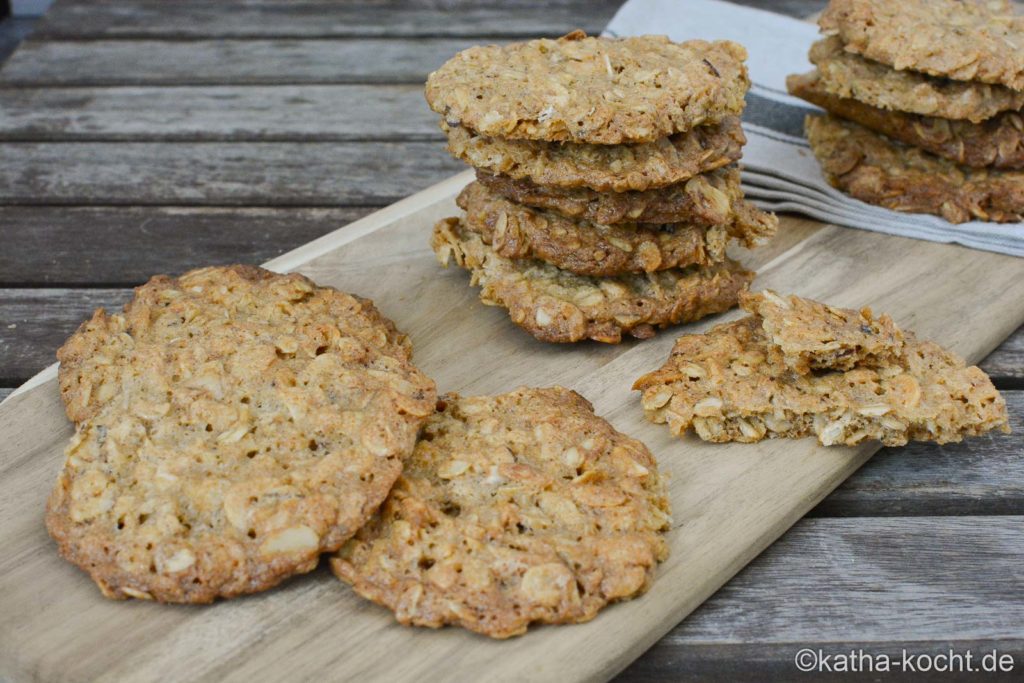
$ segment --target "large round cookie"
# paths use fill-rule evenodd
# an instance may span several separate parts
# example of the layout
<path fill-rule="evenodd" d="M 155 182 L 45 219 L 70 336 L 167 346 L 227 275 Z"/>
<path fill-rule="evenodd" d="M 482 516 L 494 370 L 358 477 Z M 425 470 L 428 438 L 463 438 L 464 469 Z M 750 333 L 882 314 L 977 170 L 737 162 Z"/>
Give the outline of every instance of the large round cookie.
<path fill-rule="evenodd" d="M 899 70 L 910 70 L 955 80 L 999 84 L 1018 90 L 1024 90 L 1024 18 L 1015 15 L 1013 3 L 1006 0 L 836 0 L 831 1 L 818 20 L 824 34 L 840 36 L 846 50 Z"/>
<path fill-rule="evenodd" d="M 499 639 L 523 633 L 531 622 L 572 623 L 589 620 L 607 603 L 636 596 L 650 586 L 656 564 L 668 555 L 662 535 L 670 527 L 669 504 L 655 459 L 643 444 L 618 432 L 594 413 L 591 405 L 577 393 L 556 386 L 548 389 L 521 389 L 497 397 L 444 397 L 381 513 L 331 560 L 332 569 L 361 595 L 392 609 L 401 623 L 435 627 L 453 623 Z"/>
<path fill-rule="evenodd" d="M 1006 111 L 978 124 L 965 120 L 954 120 L 886 110 L 848 98 L 832 95 L 822 83 L 819 72 L 815 71 L 805 74 L 787 76 L 787 88 L 790 93 L 822 108 L 840 118 L 847 119 L 898 142 L 921 149 L 959 164 L 973 168 L 992 168 L 1002 170 L 1024 170 L 1024 119 L 1018 111 Z"/>
<path fill-rule="evenodd" d="M 982 122 L 1006 111 L 1018 111 L 1024 104 L 1024 94 L 1004 86 L 939 78 L 912 71 L 900 71 L 845 51 L 839 37 L 828 37 L 813 44 L 808 55 L 811 62 L 818 67 L 819 84 L 831 95 L 853 99 L 884 110 L 924 115 L 959 121 Z"/>
<path fill-rule="evenodd" d="M 587 37 L 579 30 L 557 40 L 544 39 L 507 45 L 476 46 L 460 52 L 428 77 L 425 93 L 428 103 L 451 127 L 466 126 L 483 135 L 511 139 L 604 144 L 647 142 L 741 113 L 749 81 L 744 63 L 747 55 L 743 47 L 730 41 L 707 42 L 699 39 L 676 44 L 664 36 L 644 36 L 619 39 Z"/>
<path fill-rule="evenodd" d="M 176 279 L 160 275 L 138 289 L 121 316 L 98 311 L 60 348 L 60 386 L 69 417 L 78 424 L 48 506 L 46 524 L 65 558 L 87 571 L 108 598 L 137 597 L 169 602 L 201 602 L 267 589 L 289 576 L 315 568 L 320 552 L 336 550 L 378 509 L 413 448 L 418 429 L 435 404 L 435 384 L 410 364 L 410 343 L 367 300 L 318 286 L 299 274 L 279 275 L 255 267 L 237 266 L 195 270 Z"/>

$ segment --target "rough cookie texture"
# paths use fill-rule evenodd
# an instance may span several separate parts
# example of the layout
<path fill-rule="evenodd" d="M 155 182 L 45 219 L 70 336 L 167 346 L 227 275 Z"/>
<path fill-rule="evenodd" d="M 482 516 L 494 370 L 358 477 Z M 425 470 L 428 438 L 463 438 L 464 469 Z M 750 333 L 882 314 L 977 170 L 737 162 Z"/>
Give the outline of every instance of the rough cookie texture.
<path fill-rule="evenodd" d="M 649 142 L 742 112 L 749 79 L 743 62 L 747 57 L 744 47 L 728 41 L 709 42 L 698 40 L 676 43 L 663 36 L 644 36 L 619 39 L 587 37 L 579 30 L 557 40 L 544 39 L 501 46 L 476 46 L 460 52 L 429 76 L 426 86 L 426 101 L 452 126 L 466 126 L 488 137 L 602 144 Z"/>
<path fill-rule="evenodd" d="M 731 260 L 708 267 L 695 267 L 605 278 L 596 278 L 576 275 L 536 260 L 511 260 L 500 256 L 475 234 L 467 230 L 458 217 L 441 220 L 435 227 L 431 246 L 444 267 L 452 260 L 472 273 L 472 284 L 482 286 L 481 301 L 508 309 L 512 321 L 543 342 L 572 342 L 588 339 L 609 343 L 619 343 L 624 332 L 638 338 L 650 338 L 657 328 L 683 322 L 690 322 L 735 306 L 740 291 L 748 286 L 755 275 Z"/>
<path fill-rule="evenodd" d="M 994 429 L 1009 432 L 1005 402 L 984 373 L 978 367 L 966 367 L 961 359 L 931 342 L 918 341 L 908 332 L 899 361 L 873 368 L 859 367 L 846 371 L 798 375 L 785 365 L 756 315 L 715 327 L 705 334 L 681 336 L 664 366 L 636 381 L 633 388 L 642 391 L 642 404 L 650 421 L 666 424 L 677 437 L 692 427 L 702 440 L 714 442 L 756 442 L 766 438 L 816 436 L 822 445 L 852 445 L 874 438 L 889 446 L 904 445 L 910 440 L 953 442 Z"/>
<path fill-rule="evenodd" d="M 532 141 L 520 141 L 482 136 L 464 127 L 442 126 L 448 136 L 448 149 L 452 155 L 479 169 L 517 179 L 527 179 L 537 184 L 563 188 L 587 187 L 600 192 L 619 192 L 659 188 L 688 180 L 696 175 L 729 165 L 739 159 L 746 140 L 737 117 L 731 117 L 719 124 L 706 126 L 651 142 L 632 145 L 560 144 Z"/>
<path fill-rule="evenodd" d="M 411 365 L 409 341 L 367 300 L 317 285 L 297 274 L 281 275 L 250 266 L 203 268 L 176 278 L 157 276 L 138 289 L 122 314 L 109 315 L 100 308 L 60 349 L 60 384 L 68 415 L 78 426 L 47 508 L 46 523 L 63 556 L 89 573 L 107 597 L 200 603 L 267 589 L 289 576 L 315 568 L 320 552 L 336 550 L 377 510 L 413 449 L 418 428 L 434 409 L 435 384 Z"/>
<path fill-rule="evenodd" d="M 588 188 L 561 188 L 538 185 L 526 180 L 518 180 L 481 171 L 476 172 L 478 181 L 489 189 L 517 203 L 557 212 L 565 216 L 608 225 L 623 223 L 682 223 L 707 226 L 725 226 L 730 235 L 750 248 L 766 241 L 777 231 L 778 219 L 772 214 L 765 213 L 743 199 L 739 170 L 734 166 L 693 177 L 685 182 L 655 190 L 620 192 L 597 192 Z"/>
<path fill-rule="evenodd" d="M 832 0 L 818 21 L 824 33 L 840 37 L 846 50 L 891 66 L 898 70 L 912 70 L 957 80 L 1001 84 L 1017 90 L 1024 90 L 1024 18 L 1013 15 L 1012 4 L 1001 0 L 993 2 L 977 0 Z"/>
<path fill-rule="evenodd" d="M 838 97 L 849 98 L 883 109 L 960 120 L 967 120 L 977 123 L 990 118 L 1003 111 L 1017 110 L 1024 106 L 1024 94 L 1002 86 L 935 78 L 913 71 L 896 71 L 883 64 L 871 61 L 845 51 L 839 38 L 831 37 L 815 42 L 809 53 L 810 61 L 818 67 L 820 85 L 827 92 Z"/>
<path fill-rule="evenodd" d="M 857 366 L 882 366 L 897 362 L 903 345 L 903 334 L 888 315 L 874 317 L 870 308 L 863 308 L 859 311 L 834 307 L 792 295 L 784 297 L 770 290 L 755 293 L 745 292 L 740 295 L 740 306 L 761 319 L 764 332 L 772 345 L 782 354 L 782 361 L 790 369 L 800 374 L 807 374 L 813 370 L 850 370 Z"/>
<path fill-rule="evenodd" d="M 1019 222 L 1024 214 L 1024 172 L 968 169 L 915 148 L 899 145 L 857 124 L 828 116 L 807 116 L 806 130 L 811 147 L 830 184 L 860 200 L 898 211 L 936 214 L 955 224 L 974 219 L 997 222 Z"/>
<path fill-rule="evenodd" d="M 540 210 L 517 204 L 491 192 L 479 183 L 470 183 L 457 198 L 457 204 L 466 211 L 464 226 L 476 234 L 500 256 L 511 259 L 536 258 L 564 270 L 581 275 L 606 276 L 635 272 L 651 272 L 696 264 L 708 264 L 724 261 L 728 238 L 724 228 L 680 225 L 631 224 L 608 226 L 563 217 L 553 212 Z"/>
<path fill-rule="evenodd" d="M 524 633 L 530 623 L 566 624 L 591 620 L 605 604 L 638 596 L 652 584 L 657 563 L 669 555 L 663 535 L 671 523 L 668 497 L 654 457 L 643 444 L 620 433 L 593 412 L 591 404 L 574 392 L 555 386 L 547 389 L 523 389 L 493 397 L 444 396 L 381 513 L 330 561 L 335 573 L 363 596 L 393 610 L 399 622 L 435 628 L 451 623 L 499 639 Z"/>
<path fill-rule="evenodd" d="M 978 168 L 989 167 L 1014 170 L 1024 168 L 1024 119 L 1018 111 L 1006 111 L 978 124 L 963 120 L 952 120 L 885 110 L 847 98 L 830 95 L 822 86 L 817 72 L 787 77 L 787 87 L 790 93 L 843 118 L 848 119 L 905 144 L 917 147 L 962 165 Z"/>

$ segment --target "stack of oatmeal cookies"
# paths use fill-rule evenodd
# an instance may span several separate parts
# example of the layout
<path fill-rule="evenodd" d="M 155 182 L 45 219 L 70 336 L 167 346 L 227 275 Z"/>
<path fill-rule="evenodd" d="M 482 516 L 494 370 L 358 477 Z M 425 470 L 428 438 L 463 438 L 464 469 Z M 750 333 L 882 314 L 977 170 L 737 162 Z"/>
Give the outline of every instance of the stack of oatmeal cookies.
<path fill-rule="evenodd" d="M 1004 0 L 832 0 L 818 22 L 826 37 L 813 45 L 808 56 L 817 69 L 810 73 L 788 77 L 789 92 L 829 111 L 828 115 L 807 117 L 806 130 L 812 148 L 831 184 L 856 198 L 895 210 L 937 214 L 954 223 L 976 220 L 1016 223 L 1024 214 L 1024 122 L 1020 110 L 1024 104 L 1024 17 L 1014 16 L 1012 4 Z"/>
<path fill-rule="evenodd" d="M 750 248 L 773 236 L 778 221 L 744 201 L 737 164 L 745 141 L 739 121 L 749 83 L 743 47 L 727 41 L 675 43 L 660 35 L 608 40 L 575 32 L 560 39 L 471 48 L 458 54 L 429 77 L 425 91 L 430 106 L 441 115 L 450 153 L 477 168 L 477 179 L 457 197 L 465 216 L 444 220 L 435 227 L 432 244 L 442 264 L 454 260 L 470 271 L 485 303 L 507 308 L 514 322 L 542 341 L 573 342 L 587 338 L 615 344 L 625 332 L 639 338 L 651 337 L 658 328 L 730 309 L 754 275 L 725 255 L 731 240 Z"/>

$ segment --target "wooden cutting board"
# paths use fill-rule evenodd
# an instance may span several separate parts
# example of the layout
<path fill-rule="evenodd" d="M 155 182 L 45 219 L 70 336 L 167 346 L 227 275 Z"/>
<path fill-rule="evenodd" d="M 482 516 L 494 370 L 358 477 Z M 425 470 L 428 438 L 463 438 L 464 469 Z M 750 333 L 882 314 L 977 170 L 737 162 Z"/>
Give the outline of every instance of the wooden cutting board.
<path fill-rule="evenodd" d="M 605 680 L 617 673 L 702 602 L 865 461 L 878 447 L 822 448 L 812 439 L 721 445 L 670 438 L 666 427 L 646 423 L 631 381 L 664 362 L 676 336 L 738 316 L 738 312 L 660 333 L 654 340 L 611 346 L 592 343 L 561 346 L 540 344 L 509 322 L 503 310 L 482 306 L 464 270 L 440 270 L 427 244 L 433 221 L 456 212 L 452 197 L 472 177 L 468 171 L 268 263 L 276 271 L 298 270 L 319 282 L 369 297 L 413 339 L 416 364 L 436 379 L 440 390 L 466 394 L 502 392 L 520 385 L 563 385 L 581 392 L 619 429 L 646 442 L 669 474 L 675 523 L 669 535 L 671 554 L 648 595 L 607 609 L 587 625 L 534 628 L 525 636 L 500 643 L 454 628 L 436 630 L 397 626 L 389 612 L 358 597 L 323 567 L 266 593 L 200 608 L 105 600 L 84 573 L 60 559 L 42 524 L 45 500 L 61 465 L 63 446 L 73 431 L 63 413 L 52 367 L 0 405 L 0 680 L 159 680 L 163 681 L 336 680 Z M 760 272 L 754 287 L 797 293 L 844 306 L 870 305 L 891 313 L 898 323 L 978 361 L 1024 321 L 1024 261 L 983 252 L 836 227 L 786 215 L 774 242 L 756 252 L 739 252 L 740 259 Z"/>

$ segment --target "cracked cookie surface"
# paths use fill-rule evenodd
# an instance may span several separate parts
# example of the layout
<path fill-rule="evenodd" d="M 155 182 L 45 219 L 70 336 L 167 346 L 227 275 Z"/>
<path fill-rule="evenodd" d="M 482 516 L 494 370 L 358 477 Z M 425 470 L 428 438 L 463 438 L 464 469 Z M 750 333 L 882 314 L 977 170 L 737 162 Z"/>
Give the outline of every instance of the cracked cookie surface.
<path fill-rule="evenodd" d="M 525 179 L 537 184 L 562 188 L 588 188 L 601 192 L 643 191 L 675 184 L 728 165 L 739 159 L 746 140 L 737 117 L 730 117 L 718 124 L 701 127 L 651 142 L 628 145 L 564 144 L 531 141 L 520 141 L 482 136 L 464 127 L 442 126 L 448 137 L 448 150 L 454 156 L 479 169 L 517 179 Z"/>
<path fill-rule="evenodd" d="M 776 231 L 778 222 L 776 216 L 761 211 L 743 199 L 739 169 L 732 166 L 696 176 L 682 183 L 648 191 L 599 192 L 585 188 L 559 188 L 477 171 L 477 181 L 489 189 L 517 203 L 554 211 L 565 216 L 607 225 L 623 223 L 683 223 L 707 226 L 725 226 L 730 235 L 747 246 L 755 246 L 769 239 Z"/>
<path fill-rule="evenodd" d="M 498 639 L 523 634 L 531 623 L 565 624 L 591 620 L 607 603 L 636 597 L 652 583 L 656 565 L 669 555 L 663 536 L 671 521 L 666 488 L 653 456 L 643 444 L 616 431 L 580 394 L 558 387 L 542 389 L 522 388 L 504 395 L 474 397 L 444 396 L 380 513 L 331 559 L 332 570 L 359 594 L 394 611 L 399 623 L 433 627 L 454 624 Z"/>
<path fill-rule="evenodd" d="M 910 71 L 896 71 L 883 64 L 871 61 L 845 51 L 840 40 L 834 36 L 819 41 L 812 45 L 809 54 L 810 61 L 818 68 L 820 86 L 831 95 L 853 99 L 882 109 L 978 123 L 1005 111 L 1017 111 L 1024 105 L 1024 94 L 1002 86 L 936 78 Z"/>
<path fill-rule="evenodd" d="M 607 226 L 565 217 L 553 212 L 535 209 L 509 201 L 476 182 L 466 187 L 457 198 L 457 204 L 466 211 L 464 226 L 476 234 L 500 256 L 511 259 L 534 258 L 578 275 L 609 276 L 627 273 L 650 272 L 692 265 L 717 263 L 724 260 L 729 235 L 723 228 L 680 225 L 627 224 Z"/>
<path fill-rule="evenodd" d="M 908 332 L 898 360 L 883 365 L 800 375 L 785 364 L 757 315 L 716 327 L 704 334 L 679 337 L 665 365 L 635 381 L 634 389 L 642 391 L 641 403 L 651 422 L 667 424 L 672 433 L 680 437 L 691 427 L 703 441 L 754 443 L 766 438 L 815 436 L 824 445 L 852 445 L 874 438 L 889 446 L 905 445 L 910 439 L 948 443 L 996 429 L 1009 432 L 1005 402 L 984 372 L 933 343 L 918 340 Z"/>
<path fill-rule="evenodd" d="M 430 75 L 425 88 L 427 103 L 452 126 L 465 126 L 487 136 L 509 139 L 612 145 L 651 141 L 741 113 L 749 81 L 744 61 L 747 55 L 743 46 L 727 41 L 708 42 L 699 39 L 676 44 L 663 36 L 642 36 L 617 39 L 590 37 L 577 31 L 555 40 L 543 39 L 505 45 L 476 46 L 462 51 Z"/>
<path fill-rule="evenodd" d="M 609 343 L 619 343 L 624 333 L 640 338 L 650 338 L 657 328 L 691 321 L 735 307 L 740 291 L 748 286 L 755 275 L 730 259 L 719 264 L 603 278 L 576 275 L 537 260 L 504 258 L 484 243 L 479 236 L 467 230 L 459 218 L 449 218 L 439 222 L 435 227 L 431 244 L 441 264 L 447 266 L 450 259 L 471 272 L 471 284 L 480 285 L 483 304 L 506 307 L 512 321 L 541 341 L 570 342 L 588 339 Z"/>
<path fill-rule="evenodd" d="M 806 130 L 811 149 L 821 165 L 827 179 L 833 186 L 859 200 L 898 211 L 939 215 L 952 223 L 962 223 L 973 219 L 995 222 L 1019 222 L 1024 216 L 1024 172 L 967 168 L 915 148 L 901 145 L 852 122 L 826 115 L 806 117 Z"/>
<path fill-rule="evenodd" d="M 824 32 L 840 38 L 846 50 L 900 70 L 911 70 L 956 80 L 1000 84 L 1018 90 L 1024 90 L 1024 18 L 1014 15 L 1012 3 L 1001 0 L 857 0 L 831 0 L 818 22 Z"/>
<path fill-rule="evenodd" d="M 789 92 L 838 116 L 852 121 L 907 145 L 917 147 L 959 164 L 975 168 L 993 167 L 997 169 L 1018 170 L 1024 168 L 1024 119 L 1018 111 L 1006 111 L 980 123 L 912 114 L 882 109 L 848 98 L 833 96 L 821 85 L 819 73 L 812 73 L 788 76 L 786 84 Z"/>
<path fill-rule="evenodd" d="M 267 589 L 291 575 L 313 570 L 321 552 L 337 550 L 381 504 L 414 446 L 417 430 L 435 406 L 435 384 L 412 365 L 409 340 L 367 300 L 320 286 L 297 274 L 281 275 L 251 266 L 203 268 L 177 277 L 157 276 L 139 289 L 120 315 L 99 310 L 60 348 L 60 386 L 68 415 L 78 425 L 47 507 L 46 523 L 63 556 L 89 573 L 107 597 L 200 603 Z"/>
<path fill-rule="evenodd" d="M 757 293 L 745 292 L 740 295 L 740 307 L 761 319 L 764 330 L 772 345 L 778 349 L 786 366 L 799 374 L 807 374 L 813 370 L 849 370 L 857 366 L 879 366 L 897 362 L 903 343 L 903 334 L 888 315 L 874 316 L 869 307 L 858 311 L 836 307 L 792 295 L 784 297 L 768 289 Z"/>

